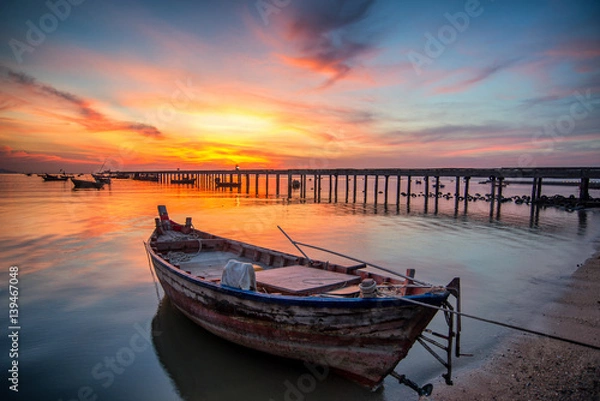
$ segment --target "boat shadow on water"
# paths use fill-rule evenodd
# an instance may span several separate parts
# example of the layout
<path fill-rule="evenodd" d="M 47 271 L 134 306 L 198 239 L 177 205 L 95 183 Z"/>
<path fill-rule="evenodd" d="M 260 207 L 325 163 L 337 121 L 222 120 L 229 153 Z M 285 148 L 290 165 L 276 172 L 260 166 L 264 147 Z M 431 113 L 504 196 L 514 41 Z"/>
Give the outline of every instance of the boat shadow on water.
<path fill-rule="evenodd" d="M 182 399 L 187 401 L 230 400 L 301 400 L 305 399 L 322 400 L 341 399 L 352 400 L 385 401 L 384 390 L 372 392 L 332 373 L 327 368 L 307 364 L 297 361 L 271 355 L 234 344 L 218 337 L 196 325 L 180 312 L 167 297 L 163 297 L 152 323 L 152 340 L 157 357 Z"/>

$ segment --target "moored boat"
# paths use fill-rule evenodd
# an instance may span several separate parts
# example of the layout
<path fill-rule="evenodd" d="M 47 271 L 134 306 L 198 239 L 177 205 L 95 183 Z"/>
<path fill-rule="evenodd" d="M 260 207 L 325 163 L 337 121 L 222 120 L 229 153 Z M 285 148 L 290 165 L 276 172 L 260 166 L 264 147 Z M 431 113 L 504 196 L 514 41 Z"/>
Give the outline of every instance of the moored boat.
<path fill-rule="evenodd" d="M 74 188 L 81 189 L 87 188 L 96 189 L 100 189 L 104 186 L 104 182 L 96 180 L 74 179 L 76 178 L 71 177 L 71 180 L 74 185 Z"/>
<path fill-rule="evenodd" d="M 132 179 L 134 180 L 141 181 L 158 182 L 159 178 L 158 174 L 154 173 L 135 173 Z"/>
<path fill-rule="evenodd" d="M 196 178 L 182 178 L 180 179 L 173 179 L 171 180 L 171 184 L 193 184 L 196 182 Z"/>
<path fill-rule="evenodd" d="M 217 177 L 216 179 L 215 177 L 215 182 L 216 188 L 239 188 L 241 187 L 241 183 L 239 182 L 227 182 L 221 181 L 221 179 Z"/>
<path fill-rule="evenodd" d="M 435 286 L 414 279 L 412 274 L 402 275 L 375 273 L 364 263 L 348 266 L 310 259 L 218 236 L 193 228 L 189 217 L 184 226 L 169 219 L 165 206 L 160 206 L 155 229 L 146 245 L 146 250 L 163 289 L 174 305 L 193 321 L 210 332 L 237 344 L 272 354 L 324 366 L 360 384 L 373 389 L 379 387 L 384 379 L 405 356 L 439 309 L 445 305 L 456 279 L 447 286 Z"/>
<path fill-rule="evenodd" d="M 47 174 L 43 174 L 42 177 L 44 180 L 45 181 L 67 181 L 69 178 L 69 176 L 63 174 L 59 175 Z"/>

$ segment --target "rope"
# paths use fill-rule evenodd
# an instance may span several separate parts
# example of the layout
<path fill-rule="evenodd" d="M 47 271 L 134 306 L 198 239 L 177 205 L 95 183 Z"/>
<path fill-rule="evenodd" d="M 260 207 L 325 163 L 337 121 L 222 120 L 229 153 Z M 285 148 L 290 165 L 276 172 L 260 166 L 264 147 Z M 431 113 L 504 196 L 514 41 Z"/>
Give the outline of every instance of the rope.
<path fill-rule="evenodd" d="M 148 261 L 149 269 L 153 278 L 153 282 L 155 287 L 157 298 L 157 299 L 160 305 L 160 297 L 159 290 L 156 277 L 155 276 L 152 266 L 152 265 L 149 253 L 147 250 L 147 246 L 146 242 L 143 242 L 146 248 L 146 252 Z"/>
<path fill-rule="evenodd" d="M 600 346 L 598 346 L 558 336 L 509 324 L 468 314 L 431 305 L 408 298 L 403 298 L 404 301 L 418 305 L 442 311 L 446 313 L 451 313 L 463 317 L 469 318 L 487 323 L 496 325 L 507 328 L 556 340 L 600 351 Z"/>

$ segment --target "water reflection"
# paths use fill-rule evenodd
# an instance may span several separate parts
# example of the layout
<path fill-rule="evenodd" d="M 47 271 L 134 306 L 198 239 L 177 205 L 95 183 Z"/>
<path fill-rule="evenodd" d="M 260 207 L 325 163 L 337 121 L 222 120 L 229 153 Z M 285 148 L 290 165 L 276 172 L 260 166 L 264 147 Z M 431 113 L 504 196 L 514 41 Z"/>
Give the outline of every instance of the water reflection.
<path fill-rule="evenodd" d="M 329 400 L 333 399 L 379 401 L 385 400 L 384 390 L 373 393 L 353 383 L 329 373 L 322 368 L 308 367 L 302 363 L 265 354 L 230 343 L 215 336 L 194 324 L 173 306 L 166 296 L 161 302 L 152 323 L 152 339 L 155 351 L 162 366 L 172 381 L 182 399 L 187 401 L 232 400 L 290 400 L 309 398 L 315 400 Z"/>

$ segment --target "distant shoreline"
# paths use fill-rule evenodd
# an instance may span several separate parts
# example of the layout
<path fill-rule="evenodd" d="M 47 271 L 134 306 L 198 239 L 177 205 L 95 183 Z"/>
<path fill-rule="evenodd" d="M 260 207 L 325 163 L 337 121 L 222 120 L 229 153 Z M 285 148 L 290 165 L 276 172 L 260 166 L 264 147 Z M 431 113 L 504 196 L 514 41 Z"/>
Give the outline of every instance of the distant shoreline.
<path fill-rule="evenodd" d="M 531 401 L 536 400 L 587 401 L 600 399 L 600 351 L 536 336 L 516 334 L 510 336 L 480 365 L 473 369 L 463 369 L 456 375 L 453 386 L 447 386 L 441 381 L 435 384 L 434 392 L 429 399 L 433 401 L 493 400 L 498 401 Z M 558 336 L 600 346 L 600 251 L 596 251 L 570 278 L 565 292 L 561 298 L 548 304 L 543 310 L 541 321 L 546 332 Z"/>

